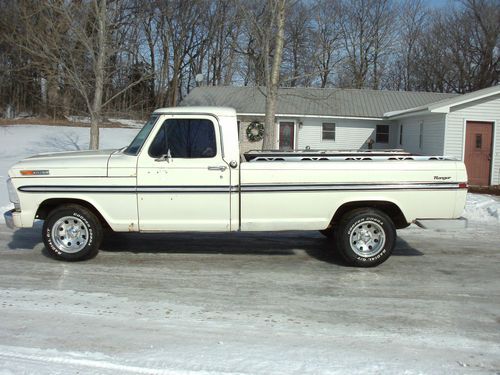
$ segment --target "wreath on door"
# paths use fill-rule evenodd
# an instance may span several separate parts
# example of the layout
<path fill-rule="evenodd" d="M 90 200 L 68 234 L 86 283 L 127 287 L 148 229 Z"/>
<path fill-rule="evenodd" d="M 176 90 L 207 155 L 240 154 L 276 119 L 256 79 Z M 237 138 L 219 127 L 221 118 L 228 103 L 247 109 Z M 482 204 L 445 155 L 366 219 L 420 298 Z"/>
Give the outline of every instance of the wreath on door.
<path fill-rule="evenodd" d="M 256 142 L 262 140 L 264 135 L 264 125 L 259 122 L 255 121 L 250 123 L 246 129 L 246 135 L 250 142 Z"/>

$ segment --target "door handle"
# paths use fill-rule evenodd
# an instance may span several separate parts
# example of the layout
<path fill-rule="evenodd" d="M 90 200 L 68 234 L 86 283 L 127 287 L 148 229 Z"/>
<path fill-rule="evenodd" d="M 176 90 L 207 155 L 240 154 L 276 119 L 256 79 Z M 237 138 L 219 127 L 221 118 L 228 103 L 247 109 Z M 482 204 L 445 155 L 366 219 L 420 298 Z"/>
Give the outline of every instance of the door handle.
<path fill-rule="evenodd" d="M 225 166 L 210 166 L 209 165 L 208 170 L 217 171 L 219 171 L 223 172 L 228 168 Z"/>

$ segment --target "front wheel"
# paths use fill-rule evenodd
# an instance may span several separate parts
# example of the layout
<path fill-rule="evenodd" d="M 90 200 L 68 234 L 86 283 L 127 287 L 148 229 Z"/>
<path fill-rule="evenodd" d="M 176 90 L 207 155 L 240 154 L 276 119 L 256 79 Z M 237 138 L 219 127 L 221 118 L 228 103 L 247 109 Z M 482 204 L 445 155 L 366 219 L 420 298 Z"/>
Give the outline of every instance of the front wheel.
<path fill-rule="evenodd" d="M 93 257 L 97 254 L 102 237 L 103 232 L 101 224 L 98 218 L 90 211 L 84 207 L 77 205 L 64 205 L 53 210 L 45 221 L 43 227 L 43 241 L 48 252 L 56 258 L 69 261 L 76 261 L 88 259 Z"/>
<path fill-rule="evenodd" d="M 337 247 L 345 260 L 350 265 L 364 267 L 372 267 L 380 264 L 387 260 L 391 254 L 395 244 L 396 232 L 394 224 L 390 218 L 383 212 L 373 209 L 364 208 L 354 210 L 344 215 L 336 229 L 336 241 Z"/>

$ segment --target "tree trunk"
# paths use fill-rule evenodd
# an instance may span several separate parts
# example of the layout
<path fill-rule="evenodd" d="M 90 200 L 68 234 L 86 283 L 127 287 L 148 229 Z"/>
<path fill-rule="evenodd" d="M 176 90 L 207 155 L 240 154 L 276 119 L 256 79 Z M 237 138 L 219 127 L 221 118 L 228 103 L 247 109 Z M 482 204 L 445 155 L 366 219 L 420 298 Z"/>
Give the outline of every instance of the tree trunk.
<path fill-rule="evenodd" d="M 46 84 L 47 102 L 46 113 L 54 119 L 59 118 L 58 114 L 59 96 L 57 78 L 55 74 L 51 72 L 47 79 Z"/>
<path fill-rule="evenodd" d="M 89 148 L 92 150 L 97 150 L 99 147 L 99 122 L 100 116 L 96 114 L 93 110 L 90 114 L 91 123 L 90 132 L 90 141 Z"/>
<path fill-rule="evenodd" d="M 277 102 L 279 79 L 283 51 L 284 37 L 285 6 L 286 0 L 278 0 L 277 25 L 277 31 L 275 43 L 275 48 L 271 71 L 268 80 L 266 88 L 266 99 L 265 130 L 263 142 L 263 149 L 276 149 L 276 137 L 275 118 Z"/>
<path fill-rule="evenodd" d="M 98 6 L 96 0 L 96 13 L 98 26 L 97 35 L 97 56 L 95 64 L 95 82 L 94 95 L 91 112 L 90 146 L 89 144 L 90 149 L 95 150 L 99 148 L 99 122 L 101 117 L 102 107 L 102 103 L 104 84 L 106 52 L 106 15 L 107 7 L 106 0 L 100 0 Z"/>

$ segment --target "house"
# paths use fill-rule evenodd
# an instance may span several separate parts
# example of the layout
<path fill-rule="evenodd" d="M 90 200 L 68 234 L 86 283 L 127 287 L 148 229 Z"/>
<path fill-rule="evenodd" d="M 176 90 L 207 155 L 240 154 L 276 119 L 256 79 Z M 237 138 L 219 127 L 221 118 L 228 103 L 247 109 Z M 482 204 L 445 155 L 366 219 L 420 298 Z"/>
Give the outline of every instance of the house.
<path fill-rule="evenodd" d="M 277 149 L 326 149 L 330 150 L 363 149 L 370 146 L 376 149 L 402 149 L 420 155 L 444 155 L 464 160 L 468 171 L 470 184 L 479 185 L 500 184 L 500 129 L 500 84 L 489 88 L 462 95 L 452 94 L 354 89 L 279 88 L 276 119 Z M 225 106 L 235 108 L 238 115 L 241 146 L 243 152 L 253 149 L 262 149 L 262 140 L 251 142 L 247 136 L 247 128 L 252 123 L 263 123 L 265 108 L 265 89 L 260 87 L 207 86 L 194 88 L 180 105 Z"/>

